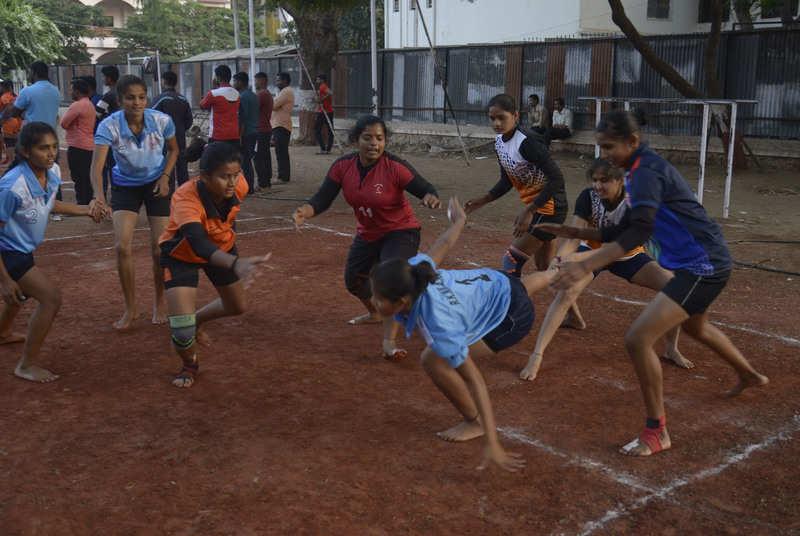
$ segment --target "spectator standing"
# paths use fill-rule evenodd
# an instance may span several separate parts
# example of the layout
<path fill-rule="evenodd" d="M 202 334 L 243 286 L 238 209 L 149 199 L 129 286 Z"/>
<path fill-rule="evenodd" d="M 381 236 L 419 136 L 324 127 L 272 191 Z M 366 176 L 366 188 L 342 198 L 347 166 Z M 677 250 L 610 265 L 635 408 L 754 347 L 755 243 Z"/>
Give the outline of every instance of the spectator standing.
<path fill-rule="evenodd" d="M 540 100 L 538 94 L 531 94 L 528 99 L 529 105 L 528 116 L 531 130 L 539 134 L 545 135 L 548 125 L 548 111 L 544 105 L 540 104 Z"/>
<path fill-rule="evenodd" d="M 230 85 L 231 77 L 231 69 L 225 65 L 218 65 L 214 71 L 215 75 L 213 80 L 214 88 L 203 99 L 200 104 L 201 108 L 210 111 L 210 119 L 209 143 L 216 141 L 221 141 L 231 144 L 240 150 L 240 138 L 238 112 L 240 105 L 240 94 Z"/>
<path fill-rule="evenodd" d="M 167 71 L 162 74 L 162 93 L 158 95 L 151 107 L 170 116 L 175 126 L 175 135 L 179 151 L 177 161 L 170 180 L 171 191 L 175 188 L 175 181 L 178 187 L 188 180 L 188 163 L 185 156 L 186 144 L 186 131 L 192 126 L 193 118 L 191 108 L 186 98 L 176 90 L 178 80 L 175 72 Z"/>
<path fill-rule="evenodd" d="M 234 77 L 234 87 L 239 93 L 241 102 L 238 112 L 239 129 L 241 142 L 241 167 L 249 188 L 249 194 L 255 193 L 254 174 L 252 163 L 258 134 L 259 112 L 259 103 L 256 94 L 249 89 L 249 75 L 245 72 L 239 72 Z"/>
<path fill-rule="evenodd" d="M 104 86 L 109 87 L 108 91 L 104 94 L 95 106 L 96 112 L 96 128 L 106 118 L 120 109 L 119 101 L 116 87 L 119 79 L 119 71 L 117 67 L 113 65 L 106 65 L 101 70 Z M 103 165 L 102 172 L 104 197 L 110 183 L 112 170 L 116 163 L 114 159 L 114 155 L 112 151 L 108 151 L 106 159 Z"/>
<path fill-rule="evenodd" d="M 568 138 L 572 135 L 573 117 L 572 111 L 565 107 L 565 102 L 563 97 L 557 97 L 554 102 L 555 104 L 555 109 L 553 113 L 552 126 L 548 131 L 550 140 L 557 139 L 564 139 Z"/>
<path fill-rule="evenodd" d="M 2 123 L 2 134 L 0 137 L 0 154 L 2 154 L 2 164 L 6 164 L 9 160 L 13 160 L 13 156 L 11 148 L 15 146 L 17 137 L 22 125 L 22 120 L 18 117 L 10 117 Z M 13 83 L 9 80 L 4 80 L 0 85 L 0 117 L 12 111 L 14 103 L 17 98 L 17 94 L 13 90 Z"/>
<path fill-rule="evenodd" d="M 284 184 L 290 182 L 290 162 L 288 148 L 291 137 L 292 123 L 291 115 L 294 107 L 294 93 L 291 87 L 291 78 L 288 72 L 278 72 L 275 82 L 279 92 L 274 101 L 271 121 L 273 142 L 274 143 L 278 170 L 276 184 Z"/>
<path fill-rule="evenodd" d="M 72 81 L 72 97 L 73 101 L 61 120 L 61 125 L 65 130 L 68 148 L 67 159 L 71 177 L 74 183 L 76 201 L 77 205 L 89 205 L 93 196 L 93 190 L 91 183 L 90 171 L 94 146 L 95 108 L 88 97 L 90 86 L 84 78 L 77 78 Z"/>
<path fill-rule="evenodd" d="M 96 90 L 97 86 L 97 79 L 93 76 L 89 75 L 83 77 L 86 81 L 89 87 L 89 95 L 88 97 L 94 106 L 98 104 L 102 97 Z"/>
<path fill-rule="evenodd" d="M 316 154 L 330 154 L 334 139 L 334 136 L 332 128 L 334 119 L 332 101 L 333 93 L 327 84 L 327 77 L 322 74 L 318 74 L 315 81 L 318 88 L 319 95 L 318 99 L 319 105 L 314 127 L 315 135 L 320 146 L 320 151 Z M 327 124 L 327 140 L 325 142 L 322 136 L 323 126 Z M 328 117 L 329 125 L 326 120 L 326 114 Z"/>
<path fill-rule="evenodd" d="M 272 133 L 271 118 L 273 110 L 273 99 L 272 95 L 267 88 L 267 76 L 265 72 L 260 72 L 255 75 L 255 86 L 259 105 L 258 128 L 256 151 L 254 157 L 254 165 L 258 180 L 259 188 L 267 192 L 271 191 L 272 162 L 270 150 Z"/>
<path fill-rule="evenodd" d="M 48 67 L 44 62 L 36 61 L 31 65 L 29 77 L 31 84 L 21 90 L 11 110 L 1 118 L 5 120 L 8 116 L 16 117 L 23 116 L 23 125 L 35 121 L 45 122 L 55 129 L 57 125 L 59 107 L 61 100 L 61 94 L 57 87 L 48 80 Z"/>

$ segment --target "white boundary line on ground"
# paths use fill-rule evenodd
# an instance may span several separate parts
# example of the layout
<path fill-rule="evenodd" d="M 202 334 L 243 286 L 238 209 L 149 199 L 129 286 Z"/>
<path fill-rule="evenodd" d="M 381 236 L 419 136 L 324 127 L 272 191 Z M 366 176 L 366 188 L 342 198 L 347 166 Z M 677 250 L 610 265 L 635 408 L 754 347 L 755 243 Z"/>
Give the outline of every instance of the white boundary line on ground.
<path fill-rule="evenodd" d="M 752 328 L 727 323 L 713 320 L 710 323 L 723 327 L 757 335 L 778 340 L 791 345 L 800 346 L 800 339 L 763 331 Z M 595 296 L 615 301 L 619 303 L 631 304 L 632 305 L 646 306 L 649 302 L 625 299 L 610 295 L 607 295 L 587 288 L 585 291 Z"/>
<path fill-rule="evenodd" d="M 769 435 L 760 442 L 738 447 L 730 451 L 720 463 L 685 477 L 678 478 L 666 485 L 648 494 L 633 501 L 631 505 L 627 507 L 623 506 L 607 511 L 604 516 L 597 520 L 585 522 L 579 534 L 581 536 L 587 536 L 598 530 L 602 529 L 610 521 L 629 514 L 645 506 L 653 499 L 663 499 L 678 489 L 718 474 L 730 467 L 749 458 L 754 453 L 769 447 L 778 441 L 788 441 L 792 439 L 791 433 L 800 431 L 800 415 L 795 414 L 791 422 L 780 430 Z"/>

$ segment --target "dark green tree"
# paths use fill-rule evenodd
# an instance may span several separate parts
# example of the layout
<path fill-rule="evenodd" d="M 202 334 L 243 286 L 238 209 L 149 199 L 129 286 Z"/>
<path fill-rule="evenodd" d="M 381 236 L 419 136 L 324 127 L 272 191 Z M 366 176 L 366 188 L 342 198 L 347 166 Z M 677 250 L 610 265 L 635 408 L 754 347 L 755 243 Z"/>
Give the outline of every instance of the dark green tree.
<path fill-rule="evenodd" d="M 339 34 L 340 48 L 344 50 L 369 50 L 371 45 L 369 0 L 362 0 L 359 4 L 350 9 L 343 11 L 339 26 Z M 376 26 L 377 48 L 380 49 L 384 48 L 384 19 L 383 2 L 378 1 L 376 5 Z"/>
<path fill-rule="evenodd" d="M 65 63 L 70 64 L 91 63 L 91 57 L 82 38 L 96 36 L 95 26 L 104 26 L 105 18 L 102 8 L 95 6 L 87 6 L 76 0 L 25 0 L 47 16 L 58 28 L 62 35 L 61 50 Z"/>

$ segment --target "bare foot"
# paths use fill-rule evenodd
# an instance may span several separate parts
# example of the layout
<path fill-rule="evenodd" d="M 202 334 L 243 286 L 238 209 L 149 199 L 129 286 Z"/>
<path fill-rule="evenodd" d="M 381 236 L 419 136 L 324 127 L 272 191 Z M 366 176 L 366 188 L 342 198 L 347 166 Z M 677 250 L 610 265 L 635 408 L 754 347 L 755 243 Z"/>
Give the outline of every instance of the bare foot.
<path fill-rule="evenodd" d="M 572 313 L 568 313 L 565 318 L 562 322 L 560 326 L 562 328 L 579 330 L 583 330 L 586 328 L 586 324 L 583 318 L 576 318 Z"/>
<path fill-rule="evenodd" d="M 199 372 L 199 364 L 195 355 L 195 357 L 192 362 L 184 362 L 182 369 L 172 380 L 172 385 L 179 388 L 188 388 L 193 385 Z"/>
<path fill-rule="evenodd" d="M 196 342 L 202 346 L 207 347 L 211 345 L 212 339 L 203 328 L 197 328 L 196 333 Z"/>
<path fill-rule="evenodd" d="M 619 449 L 619 452 L 624 455 L 641 457 L 645 456 L 649 456 L 655 453 L 647 443 L 638 437 Z M 661 450 L 657 451 L 658 452 L 669 449 L 671 446 L 671 442 L 666 427 L 664 427 L 658 436 L 661 444 Z"/>
<path fill-rule="evenodd" d="M 755 372 L 740 377 L 740 382 L 726 393 L 730 397 L 736 396 L 746 389 L 752 387 L 757 387 L 765 385 L 769 383 L 769 379 L 765 376 Z"/>
<path fill-rule="evenodd" d="M 29 365 L 25 367 L 19 365 L 15 368 L 14 373 L 17 377 L 35 382 L 44 383 L 53 381 L 59 378 L 59 376 L 46 369 L 43 368 L 36 365 Z"/>
<path fill-rule="evenodd" d="M 158 306 L 154 306 L 153 314 L 152 319 L 152 324 L 158 325 L 166 323 L 168 319 L 168 316 L 166 312 L 165 307 Z"/>
<path fill-rule="evenodd" d="M 438 437 L 446 441 L 456 442 L 467 441 L 484 435 L 483 427 L 478 418 L 470 421 L 464 420 L 457 425 L 448 429 L 437 433 Z"/>
<path fill-rule="evenodd" d="M 352 325 L 369 324 L 379 323 L 383 320 L 381 316 L 377 313 L 367 313 L 354 318 L 353 318 L 348 321 L 348 324 Z"/>
<path fill-rule="evenodd" d="M 126 310 L 122 317 L 116 322 L 113 325 L 114 328 L 121 331 L 129 329 L 138 316 L 135 311 L 128 311 Z"/>
<path fill-rule="evenodd" d="M 23 334 L 13 332 L 5 336 L 0 336 L 0 345 L 17 343 L 24 342 L 27 337 Z"/>
<path fill-rule="evenodd" d="M 394 340 L 383 340 L 382 346 L 384 359 L 391 361 L 400 361 L 407 357 L 408 352 L 404 349 L 397 348 Z"/>
<path fill-rule="evenodd" d="M 669 361 L 681 368 L 688 369 L 694 368 L 694 363 L 684 357 L 678 350 L 665 350 L 664 355 L 660 357 L 664 360 Z"/>
<path fill-rule="evenodd" d="M 521 379 L 529 381 L 533 381 L 537 377 L 539 368 L 540 368 L 543 357 L 543 355 L 532 354 L 527 364 L 520 373 L 519 375 Z"/>

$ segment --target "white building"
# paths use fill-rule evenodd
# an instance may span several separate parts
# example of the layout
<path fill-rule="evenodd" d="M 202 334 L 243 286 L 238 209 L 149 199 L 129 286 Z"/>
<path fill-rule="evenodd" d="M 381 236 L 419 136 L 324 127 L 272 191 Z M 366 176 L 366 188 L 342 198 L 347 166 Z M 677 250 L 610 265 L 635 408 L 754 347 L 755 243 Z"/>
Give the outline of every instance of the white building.
<path fill-rule="evenodd" d="M 443 46 L 539 40 L 562 37 L 576 37 L 610 33 L 621 33 L 611 18 L 611 10 L 606 0 L 534 0 L 418 0 L 434 46 Z M 711 21 L 702 21 L 707 17 L 709 0 L 623 0 L 627 15 L 642 35 L 696 33 L 709 32 Z M 385 28 L 385 48 L 407 48 L 428 46 L 422 22 L 418 14 L 415 0 L 384 0 Z M 731 11 L 722 29 L 731 29 L 736 15 Z M 762 19 L 779 24 L 780 18 Z"/>

